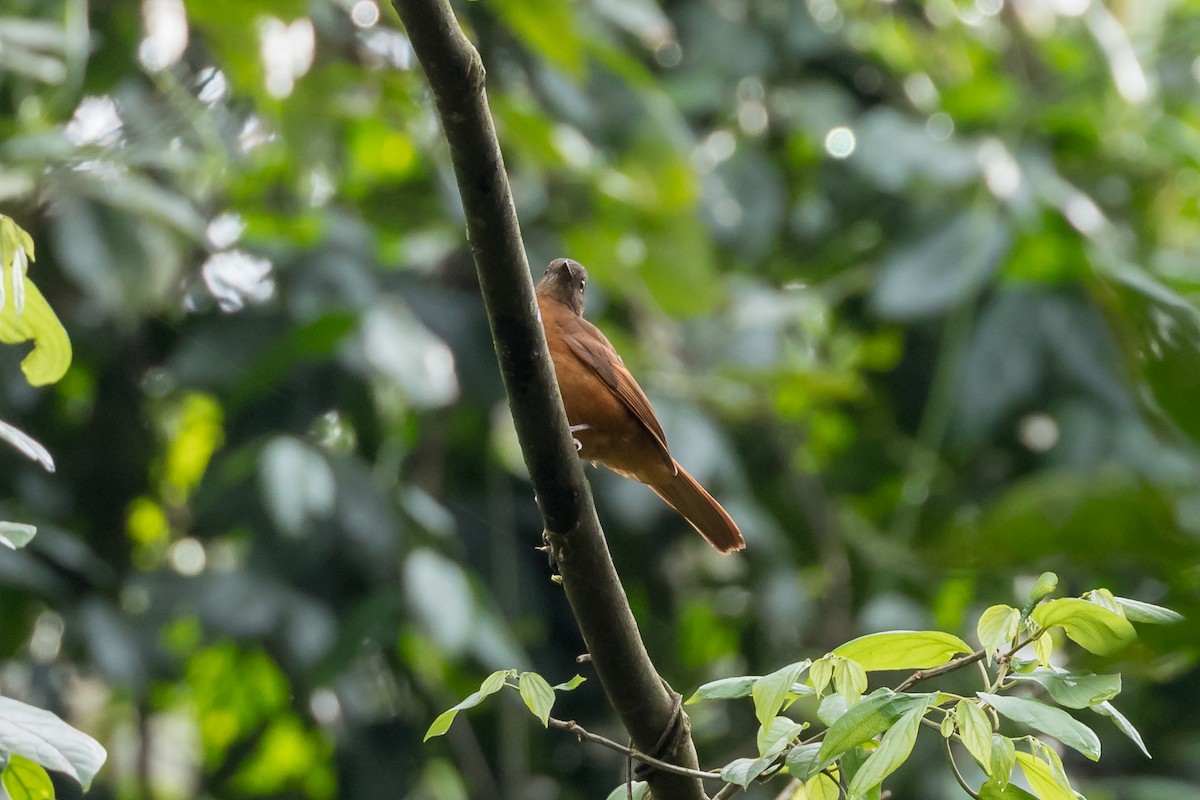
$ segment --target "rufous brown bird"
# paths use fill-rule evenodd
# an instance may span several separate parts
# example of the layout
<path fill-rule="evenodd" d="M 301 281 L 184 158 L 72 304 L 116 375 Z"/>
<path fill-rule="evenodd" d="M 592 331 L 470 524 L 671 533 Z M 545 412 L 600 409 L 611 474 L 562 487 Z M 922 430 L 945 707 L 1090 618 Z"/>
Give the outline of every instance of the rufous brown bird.
<path fill-rule="evenodd" d="M 566 414 L 581 457 L 590 462 L 599 463 L 621 475 L 647 484 L 656 494 L 677 511 L 715 548 L 724 553 L 744 549 L 745 543 L 741 531 L 721 505 L 671 457 L 661 425 L 646 396 L 604 334 L 583 317 L 587 270 L 576 261 L 560 258 L 552 261 L 536 287 L 537 301 Z"/>

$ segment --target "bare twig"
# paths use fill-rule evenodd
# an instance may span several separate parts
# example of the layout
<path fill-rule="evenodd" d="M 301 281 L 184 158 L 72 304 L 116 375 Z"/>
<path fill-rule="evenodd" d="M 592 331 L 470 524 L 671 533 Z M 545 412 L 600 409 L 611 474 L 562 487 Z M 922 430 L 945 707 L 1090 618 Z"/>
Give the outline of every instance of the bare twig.
<path fill-rule="evenodd" d="M 504 164 L 487 101 L 482 60 L 461 29 L 447 0 L 393 0 L 418 60 L 426 74 L 449 147 L 464 212 L 469 241 L 516 430 L 562 584 L 606 694 L 639 750 L 686 769 L 698 769 L 688 719 L 650 661 L 610 556 L 570 434 L 535 304 L 532 282 Z M 698 778 L 656 768 L 647 777 L 656 800 L 702 800 L 707 797 Z"/>
<path fill-rule="evenodd" d="M 592 742 L 621 753 L 634 760 L 651 765 L 661 770 L 675 774 L 693 777 L 704 780 L 721 780 L 720 773 L 687 768 L 666 762 L 643 753 L 629 746 L 623 745 L 604 736 L 590 732 L 573 720 L 562 720 L 550 717 L 548 721 L 549 726 L 572 733 L 579 739 Z"/>

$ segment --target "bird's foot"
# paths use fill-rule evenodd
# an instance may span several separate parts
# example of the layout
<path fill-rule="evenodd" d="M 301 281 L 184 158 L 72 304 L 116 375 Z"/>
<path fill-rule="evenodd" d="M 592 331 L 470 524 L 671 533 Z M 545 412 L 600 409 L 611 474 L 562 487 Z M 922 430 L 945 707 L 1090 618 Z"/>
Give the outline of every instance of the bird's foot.
<path fill-rule="evenodd" d="M 578 425 L 573 425 L 569 427 L 570 432 L 573 433 L 588 430 L 590 425 L 584 424 L 580 424 Z M 583 445 L 581 441 L 574 437 L 571 437 L 577 452 L 581 451 Z"/>

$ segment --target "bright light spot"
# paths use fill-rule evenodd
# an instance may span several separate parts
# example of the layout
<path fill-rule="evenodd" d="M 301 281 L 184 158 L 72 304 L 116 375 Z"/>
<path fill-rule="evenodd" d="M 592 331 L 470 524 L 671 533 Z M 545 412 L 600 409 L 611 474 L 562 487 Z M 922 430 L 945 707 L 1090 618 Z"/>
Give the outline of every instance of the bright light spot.
<path fill-rule="evenodd" d="M 245 229 L 245 223 L 239 214 L 232 212 L 226 212 L 215 217 L 206 228 L 206 237 L 213 248 L 220 250 L 228 249 L 236 243 Z"/>
<path fill-rule="evenodd" d="M 150 71 L 159 71 L 170 67 L 177 63 L 184 53 L 188 42 L 188 28 L 186 12 L 183 0 L 143 0 L 142 15 L 145 37 L 141 42 L 138 49 L 139 61 Z"/>
<path fill-rule="evenodd" d="M 830 130 L 824 140 L 824 147 L 831 156 L 837 159 L 844 159 L 852 155 L 856 148 L 856 138 L 854 132 L 849 127 L 839 126 Z"/>
<path fill-rule="evenodd" d="M 663 68 L 672 68 L 679 65 L 682 59 L 682 49 L 678 42 L 674 41 L 669 41 L 662 44 L 655 49 L 654 54 L 655 61 Z"/>
<path fill-rule="evenodd" d="M 58 655 L 60 651 L 65 627 L 63 619 L 58 613 L 51 611 L 44 611 L 37 617 L 31 638 L 29 648 L 32 659 L 40 663 L 48 663 L 53 661 Z"/>
<path fill-rule="evenodd" d="M 313 717 L 320 725 L 331 725 L 337 722 L 341 716 L 341 708 L 340 703 L 335 692 L 328 688 L 323 687 L 317 689 L 310 695 L 309 708 Z"/>
<path fill-rule="evenodd" d="M 1091 198 L 1081 192 L 1076 191 L 1069 196 L 1063 208 L 1063 213 L 1069 223 L 1080 232 L 1089 236 L 1093 236 L 1100 231 L 1106 221 L 1103 213 Z"/>
<path fill-rule="evenodd" d="M 123 123 L 119 115 L 115 102 L 110 96 L 86 96 L 79 104 L 65 130 L 67 138 L 76 146 L 92 145 L 107 146 L 114 144 L 121 138 Z"/>
<path fill-rule="evenodd" d="M 932 108 L 939 102 L 939 93 L 931 78 L 926 73 L 915 73 L 905 78 L 903 85 L 904 91 L 912 103 L 918 108 L 927 110 Z"/>
<path fill-rule="evenodd" d="M 1127 33 L 1119 20 L 1101 5 L 1095 13 L 1087 14 L 1086 23 L 1097 43 L 1104 52 L 1118 93 L 1129 103 L 1141 103 L 1149 97 L 1150 87 L 1147 78 Z"/>
<path fill-rule="evenodd" d="M 170 564 L 175 571 L 184 576 L 194 576 L 199 574 L 204 570 L 207 559 L 203 544 L 195 538 L 188 537 L 180 540 L 172 546 L 169 552 Z"/>
<path fill-rule="evenodd" d="M 1022 444 L 1032 452 L 1041 453 L 1047 452 L 1055 446 L 1060 437 L 1060 430 L 1056 421 L 1046 413 L 1035 413 L 1025 417 L 1019 422 L 1018 437 Z"/>
<path fill-rule="evenodd" d="M 1004 144 L 995 139 L 988 139 L 981 144 L 977 153 L 977 158 L 984 171 L 985 181 L 989 189 L 997 198 L 1006 199 L 1013 197 L 1021 187 L 1021 172 L 1019 166 Z"/>
<path fill-rule="evenodd" d="M 407 69 L 411 66 L 413 54 L 410 42 L 404 35 L 386 28 L 373 28 L 360 34 L 360 39 L 367 53 L 377 59 L 381 60 L 383 64 L 399 69 Z"/>
<path fill-rule="evenodd" d="M 552 132 L 552 140 L 559 153 L 570 166 L 580 169 L 588 166 L 594 158 L 594 149 L 590 142 L 579 130 L 572 126 L 562 124 L 555 126 Z"/>
<path fill-rule="evenodd" d="M 288 24 L 274 17 L 267 17 L 260 24 L 260 56 L 265 68 L 265 80 L 267 91 L 276 98 L 285 98 L 291 94 L 296 79 L 304 75 L 312 65 L 315 52 L 315 34 L 311 20 L 304 16 Z"/>
<path fill-rule="evenodd" d="M 739 81 L 735 91 L 736 96 L 739 102 L 760 101 L 765 98 L 765 88 L 762 82 L 759 78 L 752 76 L 748 76 Z"/>
<path fill-rule="evenodd" d="M 263 144 L 274 140 L 275 136 L 266 126 L 262 119 L 255 115 L 246 119 L 238 137 L 238 147 L 240 152 L 246 153 Z"/>
<path fill-rule="evenodd" d="M 617 254 L 622 263 L 631 266 L 637 266 L 645 260 L 646 254 L 646 247 L 642 237 L 632 234 L 628 234 L 621 237 L 617 245 Z"/>
<path fill-rule="evenodd" d="M 724 130 L 717 130 L 708 135 L 705 140 L 703 146 L 707 155 L 711 158 L 714 163 L 718 164 L 732 157 L 736 149 L 736 140 L 731 132 Z"/>
<path fill-rule="evenodd" d="M 214 254 L 206 261 L 201 270 L 204 282 L 222 310 L 229 313 L 241 310 L 248 302 L 258 304 L 266 302 L 274 296 L 276 286 L 272 273 L 273 267 L 270 261 L 249 255 L 241 251 L 235 250 Z"/>
<path fill-rule="evenodd" d="M 976 0 L 975 5 L 980 14 L 984 16 L 996 16 L 1003 10 L 1004 0 Z"/>
<path fill-rule="evenodd" d="M 926 130 L 930 137 L 939 141 L 944 141 L 950 138 L 953 134 L 955 125 L 952 118 L 947 114 L 943 112 L 939 112 L 930 116 L 926 123 Z"/>
<path fill-rule="evenodd" d="M 766 107 L 761 101 L 751 101 L 742 104 L 739 109 L 738 114 L 739 127 L 748 135 L 759 135 L 766 131 L 769 119 Z"/>
<path fill-rule="evenodd" d="M 197 96 L 199 101 L 206 105 L 210 106 L 225 98 L 228 93 L 228 80 L 222 71 L 214 67 L 206 67 L 199 74 L 196 80 L 196 84 L 199 90 Z"/>
<path fill-rule="evenodd" d="M 352 7 L 350 11 L 350 16 L 353 23 L 360 28 L 370 28 L 378 23 L 380 16 L 380 11 L 377 3 L 372 0 L 359 0 Z"/>
<path fill-rule="evenodd" d="M 809 12 L 813 20 L 822 31 L 829 33 L 834 32 L 840 28 L 843 22 L 843 17 L 835 0 L 808 0 L 807 4 Z"/>
<path fill-rule="evenodd" d="M 728 230 L 732 230 L 740 225 L 744 216 L 744 209 L 737 199 L 731 196 L 724 196 L 715 202 L 712 207 L 714 219 L 719 226 Z"/>
<path fill-rule="evenodd" d="M 1063 17 L 1077 17 L 1082 15 L 1087 11 L 1091 4 L 1091 0 L 1052 0 L 1051 5 L 1054 12 Z"/>
<path fill-rule="evenodd" d="M 309 204 L 313 207 L 323 207 L 335 193 L 336 187 L 326 172 L 321 169 L 314 169 L 308 175 Z"/>

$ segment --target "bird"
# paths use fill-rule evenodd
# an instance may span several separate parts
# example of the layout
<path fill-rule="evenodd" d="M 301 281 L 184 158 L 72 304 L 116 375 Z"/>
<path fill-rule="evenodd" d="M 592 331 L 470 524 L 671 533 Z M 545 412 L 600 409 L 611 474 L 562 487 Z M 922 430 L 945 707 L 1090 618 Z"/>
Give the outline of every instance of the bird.
<path fill-rule="evenodd" d="M 535 288 L 538 308 L 571 432 L 581 459 L 600 464 L 620 475 L 646 484 L 680 515 L 719 552 L 728 553 L 744 549 L 745 541 L 736 523 L 719 503 L 671 456 L 663 429 L 647 397 L 605 335 L 583 316 L 587 271 L 583 265 L 566 257 L 552 260 Z"/>

